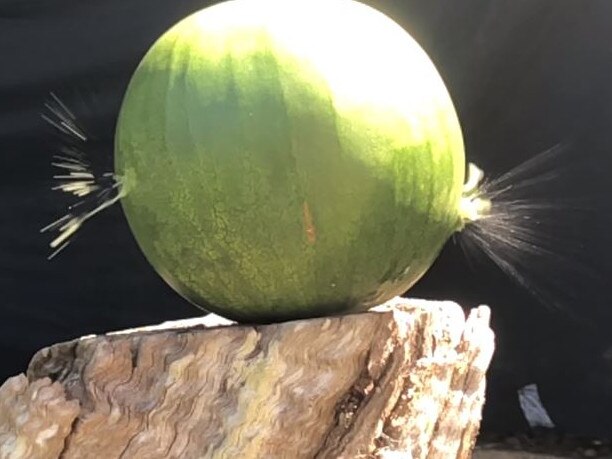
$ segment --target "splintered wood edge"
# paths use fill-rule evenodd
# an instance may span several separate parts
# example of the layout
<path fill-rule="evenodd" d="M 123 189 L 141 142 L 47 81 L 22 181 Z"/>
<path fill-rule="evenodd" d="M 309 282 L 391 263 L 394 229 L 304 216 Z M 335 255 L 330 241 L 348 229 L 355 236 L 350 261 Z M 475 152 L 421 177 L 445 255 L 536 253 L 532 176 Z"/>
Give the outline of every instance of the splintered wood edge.
<path fill-rule="evenodd" d="M 64 389 L 60 383 L 53 382 L 48 378 L 42 378 L 31 382 L 22 374 L 8 379 L 0 388 L 0 458 L 34 458 L 39 459 L 50 458 L 59 458 L 64 448 L 65 439 L 70 435 L 73 423 L 80 413 L 79 400 L 67 400 Z"/>
<path fill-rule="evenodd" d="M 182 336 L 191 337 L 212 332 L 222 327 L 244 334 L 252 330 L 257 336 L 251 349 L 254 354 L 263 344 L 259 341 L 269 330 L 271 339 L 283 340 L 283 335 L 314 325 L 323 333 L 333 322 L 344 323 L 377 322 L 367 330 L 376 330 L 375 335 L 352 369 L 357 372 L 350 381 L 344 382 L 332 412 L 325 414 L 325 429 L 317 438 L 320 443 L 313 446 L 310 457 L 325 458 L 388 457 L 397 452 L 410 453 L 413 458 L 468 458 L 475 442 L 484 398 L 485 374 L 494 349 L 494 336 L 489 327 L 490 310 L 484 306 L 472 310 L 466 320 L 463 311 L 456 303 L 401 299 L 397 298 L 366 313 L 258 326 L 238 325 L 214 315 L 83 338 L 41 349 L 30 362 L 27 379 L 22 375 L 11 378 L 0 388 L 0 446 L 0 459 L 16 457 L 79 457 L 78 448 L 88 447 L 86 423 L 99 411 L 99 402 L 83 380 L 94 376 L 84 374 L 93 361 L 104 369 L 104 358 L 119 358 L 112 349 L 112 342 L 128 342 L 126 352 L 134 360 L 147 353 L 140 349 L 141 337 Z M 122 445 L 122 453 L 154 455 L 155 451 L 134 445 L 141 426 L 135 426 L 136 432 L 130 441 L 132 449 Z M 178 354 L 170 367 L 151 370 L 168 372 L 178 365 L 189 366 L 191 361 L 183 362 Z M 51 399 L 56 409 L 40 413 L 41 407 Z M 99 429 L 107 421 L 108 413 L 91 425 Z M 14 456 L 16 451 L 40 451 L 41 454 Z M 117 405 L 112 393 L 104 395 Z M 163 346 L 163 338 L 155 344 Z M 281 454 L 273 457 L 291 457 Z"/>

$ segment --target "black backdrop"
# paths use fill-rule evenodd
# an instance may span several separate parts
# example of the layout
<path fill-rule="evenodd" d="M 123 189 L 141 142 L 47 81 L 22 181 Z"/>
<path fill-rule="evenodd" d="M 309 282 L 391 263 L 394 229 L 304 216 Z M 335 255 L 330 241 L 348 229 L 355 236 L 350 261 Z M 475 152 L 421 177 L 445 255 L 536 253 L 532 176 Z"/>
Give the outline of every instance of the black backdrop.
<path fill-rule="evenodd" d="M 611 206 L 607 203 L 612 187 L 608 176 L 612 163 L 612 3 L 608 0 L 375 0 L 366 2 L 386 12 L 413 34 L 437 64 L 455 101 L 463 127 L 468 156 L 491 175 L 500 174 L 558 142 L 569 144 L 565 159 L 556 159 L 546 166 L 570 170 L 552 189 L 543 184 L 537 191 L 553 202 L 560 192 L 596 209 L 588 218 L 575 218 L 571 210 L 560 208 L 555 223 L 546 230 L 569 236 L 564 243 L 577 246 L 601 278 L 583 277 L 551 262 L 540 276 L 558 278 L 567 288 L 562 310 L 544 306 L 492 265 L 484 261 L 470 266 L 456 244 L 448 244 L 435 266 L 409 295 L 458 301 L 467 306 L 483 303 L 492 305 L 498 348 L 491 368 L 484 428 L 491 431 L 511 431 L 525 428 L 515 390 L 528 383 L 537 383 L 550 416 L 562 429 L 575 433 L 612 436 L 612 309 L 605 281 L 611 274 Z M 48 91 L 56 91 L 96 136 L 89 149 L 99 168 L 111 169 L 113 125 L 124 89 L 141 56 L 163 31 L 187 14 L 208 4 L 203 0 L 0 0 L 0 241 L 0 380 L 24 370 L 33 352 L 43 346 L 77 336 L 201 314 L 175 294 L 153 273 L 136 246 L 118 205 L 86 224 L 70 247 L 50 263 L 46 259 L 48 238 L 37 231 L 62 213 L 63 200 L 50 191 L 51 159 L 56 144 L 39 115 Z"/>

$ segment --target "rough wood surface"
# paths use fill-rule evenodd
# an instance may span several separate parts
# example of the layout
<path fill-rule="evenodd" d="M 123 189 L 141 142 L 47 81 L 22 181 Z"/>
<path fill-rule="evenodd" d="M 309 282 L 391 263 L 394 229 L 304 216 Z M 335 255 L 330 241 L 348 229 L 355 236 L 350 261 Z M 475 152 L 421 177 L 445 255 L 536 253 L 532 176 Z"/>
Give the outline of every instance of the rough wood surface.
<path fill-rule="evenodd" d="M 232 325 L 214 316 L 80 339 L 42 349 L 33 358 L 26 374 L 10 378 L 0 388 L 0 459 L 9 458 L 148 458 L 394 458 L 469 458 L 477 435 L 484 397 L 485 375 L 494 347 L 488 307 L 473 309 L 466 320 L 463 310 L 454 303 L 397 299 L 366 313 L 259 326 Z"/>

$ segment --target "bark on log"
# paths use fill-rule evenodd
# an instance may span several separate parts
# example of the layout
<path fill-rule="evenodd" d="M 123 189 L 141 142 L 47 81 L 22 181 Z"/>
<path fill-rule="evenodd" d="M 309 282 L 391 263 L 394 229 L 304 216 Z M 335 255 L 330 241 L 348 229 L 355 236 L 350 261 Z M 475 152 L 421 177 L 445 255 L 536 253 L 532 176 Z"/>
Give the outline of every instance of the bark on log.
<path fill-rule="evenodd" d="M 494 347 L 494 338 L 489 326 L 489 309 L 482 306 L 471 311 L 466 321 L 463 310 L 455 303 L 397 299 L 366 313 L 259 326 L 231 325 L 215 316 L 84 338 L 42 349 L 32 359 L 26 374 L 10 378 L 0 388 L 0 458 L 108 459 L 117 458 L 393 458 L 470 458 L 478 429 L 484 397 L 485 375 Z"/>

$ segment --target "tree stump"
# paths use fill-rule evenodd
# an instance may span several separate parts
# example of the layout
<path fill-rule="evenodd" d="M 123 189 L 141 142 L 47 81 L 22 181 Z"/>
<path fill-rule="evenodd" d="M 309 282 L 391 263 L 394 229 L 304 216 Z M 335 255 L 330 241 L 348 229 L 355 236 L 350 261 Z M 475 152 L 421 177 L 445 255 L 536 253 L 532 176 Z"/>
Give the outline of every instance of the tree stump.
<path fill-rule="evenodd" d="M 489 308 L 482 306 L 471 311 L 467 319 L 457 303 L 396 299 L 365 313 L 263 325 L 238 325 L 213 316 L 82 338 L 44 348 L 33 357 L 26 374 L 9 378 L 0 388 L 0 458 L 60 458 L 64 459 L 161 458 L 469 458 L 477 435 L 484 400 L 485 374 L 494 349 L 494 336 L 489 327 Z"/>

